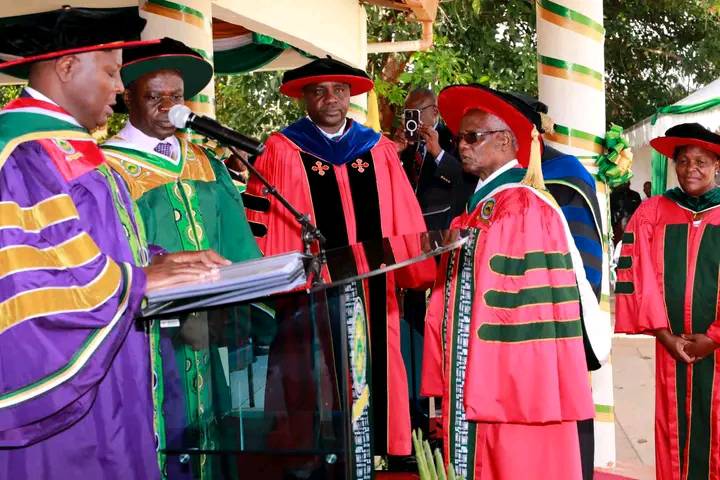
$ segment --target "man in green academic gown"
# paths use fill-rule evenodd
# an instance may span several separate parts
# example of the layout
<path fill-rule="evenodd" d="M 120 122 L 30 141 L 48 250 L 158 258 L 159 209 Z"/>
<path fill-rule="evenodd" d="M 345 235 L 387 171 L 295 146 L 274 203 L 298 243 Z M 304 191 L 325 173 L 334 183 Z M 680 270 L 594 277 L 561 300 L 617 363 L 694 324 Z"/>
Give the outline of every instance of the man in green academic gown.
<path fill-rule="evenodd" d="M 159 44 L 141 48 L 125 57 L 121 73 L 126 89 L 122 98 L 129 113 L 129 121 L 119 134 L 104 144 L 103 149 L 109 163 L 126 181 L 145 223 L 148 241 L 171 251 L 191 251 L 212 248 L 231 261 L 236 262 L 259 257 L 260 253 L 247 222 L 241 197 L 226 168 L 211 152 L 180 137 L 167 117 L 170 108 L 197 94 L 212 78 L 212 66 L 192 49 L 176 40 L 164 38 Z M 165 375 L 165 410 L 177 409 L 178 404 L 184 405 L 185 412 L 167 412 L 168 447 L 172 447 L 173 431 L 177 438 L 197 433 L 199 449 L 218 449 L 220 440 L 215 427 L 222 416 L 230 411 L 230 393 L 221 364 L 218 347 L 227 344 L 231 352 L 238 351 L 238 340 L 243 343 L 250 335 L 250 311 L 245 307 L 191 315 L 181 319 L 181 326 L 176 332 L 164 331 L 163 342 L 168 343 L 171 335 L 177 369 L 182 372 L 176 386 Z M 193 475 L 198 478 L 225 478 L 216 456 L 209 456 L 193 465 Z M 260 304 L 252 313 L 254 319 L 269 322 L 271 318 Z M 230 358 L 230 371 L 238 366 Z M 175 426 L 171 418 L 177 418 Z"/>

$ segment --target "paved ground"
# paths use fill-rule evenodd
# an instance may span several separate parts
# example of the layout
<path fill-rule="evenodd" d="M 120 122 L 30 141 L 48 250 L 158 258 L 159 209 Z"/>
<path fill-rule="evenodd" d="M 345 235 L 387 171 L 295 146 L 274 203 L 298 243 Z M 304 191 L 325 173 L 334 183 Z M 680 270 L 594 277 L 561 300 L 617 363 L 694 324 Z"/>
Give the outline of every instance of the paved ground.
<path fill-rule="evenodd" d="M 602 471 L 637 480 L 654 480 L 654 437 L 653 433 L 654 413 L 654 374 L 655 370 L 654 355 L 655 346 L 653 337 L 616 335 L 614 339 L 612 356 L 614 380 L 617 468 Z M 259 357 L 259 361 L 253 365 L 255 404 L 256 408 L 261 407 L 264 396 L 263 389 L 267 366 L 267 357 Z M 241 376 L 233 377 L 234 389 L 242 393 L 235 407 L 249 408 L 249 388 L 247 374 L 244 370 Z"/>
<path fill-rule="evenodd" d="M 651 480 L 655 478 L 654 471 L 654 375 L 655 369 L 654 356 L 655 346 L 653 337 L 617 335 L 614 339 L 612 356 L 614 379 L 617 468 L 607 471 L 640 480 Z"/>

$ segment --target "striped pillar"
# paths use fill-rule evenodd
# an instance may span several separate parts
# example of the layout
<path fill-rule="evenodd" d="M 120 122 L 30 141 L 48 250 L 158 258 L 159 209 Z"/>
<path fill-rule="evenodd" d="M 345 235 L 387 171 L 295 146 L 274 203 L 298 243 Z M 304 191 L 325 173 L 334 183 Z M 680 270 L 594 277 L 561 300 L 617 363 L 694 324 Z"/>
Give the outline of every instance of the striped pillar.
<path fill-rule="evenodd" d="M 148 21 L 142 35 L 143 40 L 164 37 L 171 37 L 184 43 L 194 49 L 206 59 L 212 63 L 213 59 L 212 17 L 211 9 L 213 0 L 139 0 L 140 15 Z M 214 82 L 212 80 L 201 92 L 187 101 L 187 106 L 197 113 L 214 117 L 215 109 Z"/>
<path fill-rule="evenodd" d="M 547 143 L 564 152 L 578 156 L 583 164 L 594 176 L 598 172 L 592 156 L 603 152 L 602 141 L 606 130 L 604 72 L 604 46 L 603 7 L 602 0 L 536 0 L 537 11 L 539 98 L 549 106 L 549 112 L 556 124 L 555 132 L 545 136 Z M 609 362 L 592 375 L 593 395 L 596 406 L 595 437 L 596 443 L 595 466 L 610 467 L 615 464 L 615 437 L 612 376 L 612 368 Z M 597 187 L 602 216 L 604 237 L 603 276 L 601 308 L 606 315 L 610 317 L 609 286 L 609 252 L 612 245 L 608 236 L 608 189 L 604 183 L 598 182 Z"/>

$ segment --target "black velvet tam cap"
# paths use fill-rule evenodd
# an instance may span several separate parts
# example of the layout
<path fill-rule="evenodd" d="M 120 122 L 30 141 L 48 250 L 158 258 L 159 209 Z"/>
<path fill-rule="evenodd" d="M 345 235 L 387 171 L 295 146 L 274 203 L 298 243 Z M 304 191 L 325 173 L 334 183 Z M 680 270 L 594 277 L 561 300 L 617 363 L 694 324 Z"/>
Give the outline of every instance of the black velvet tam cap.
<path fill-rule="evenodd" d="M 438 105 L 441 116 L 453 134 L 458 134 L 462 118 L 471 110 L 479 110 L 487 112 L 500 118 L 506 122 L 515 135 L 518 142 L 518 160 L 526 168 L 530 158 L 533 126 L 540 132 L 541 126 L 541 117 L 534 107 L 513 95 L 480 85 L 470 84 L 472 85 L 455 85 L 449 86 L 442 90 L 438 97 Z"/>
<path fill-rule="evenodd" d="M 213 72 L 212 65 L 208 62 L 198 53 L 180 41 L 166 37 L 157 43 L 128 50 L 123 56 L 123 64 L 121 75 L 123 82 L 126 87 L 142 76 L 155 71 L 164 70 L 175 70 L 179 72 L 184 84 L 184 96 L 188 99 L 200 92 L 212 78 Z"/>
<path fill-rule="evenodd" d="M 282 84 L 280 88 L 281 93 L 291 97 L 298 98 L 302 97 L 304 86 L 325 82 L 336 82 L 350 85 L 350 95 L 359 95 L 372 89 L 374 84 L 365 71 L 350 66 L 331 58 L 321 58 L 295 69 L 287 71 L 283 76 Z"/>
<path fill-rule="evenodd" d="M 145 25 L 146 21 L 139 16 L 137 7 L 103 9 L 75 8 L 67 6 L 57 10 L 20 16 L 0 18 L 0 71 L 23 79 L 27 78 L 30 64 L 68 55 L 93 51 L 127 48 L 157 41 L 139 42 L 140 34 Z"/>
<path fill-rule="evenodd" d="M 673 158 L 678 147 L 694 145 L 710 151 L 720 156 L 720 135 L 717 134 L 707 129 L 698 123 L 684 123 L 672 127 L 665 132 L 665 136 L 654 138 L 650 143 L 653 148 L 663 155 L 669 158 Z"/>

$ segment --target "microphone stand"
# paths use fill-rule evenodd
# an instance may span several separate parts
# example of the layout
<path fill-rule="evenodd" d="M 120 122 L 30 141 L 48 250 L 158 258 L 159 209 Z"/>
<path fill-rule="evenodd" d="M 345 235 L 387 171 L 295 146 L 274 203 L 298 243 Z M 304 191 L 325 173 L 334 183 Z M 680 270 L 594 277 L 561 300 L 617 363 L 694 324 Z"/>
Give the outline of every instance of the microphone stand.
<path fill-rule="evenodd" d="M 317 227 L 310 220 L 307 215 L 301 213 L 281 194 L 277 190 L 240 152 L 238 148 L 230 145 L 229 148 L 255 177 L 264 185 L 266 193 L 272 195 L 293 215 L 295 219 L 301 226 L 301 235 L 304 248 L 304 253 L 310 258 L 309 262 L 306 266 L 306 274 L 311 280 L 313 286 L 322 282 L 321 271 L 322 266 L 326 261 L 324 250 L 325 238 Z M 319 254 L 313 254 L 312 250 L 312 245 L 317 240 L 319 247 Z"/>

